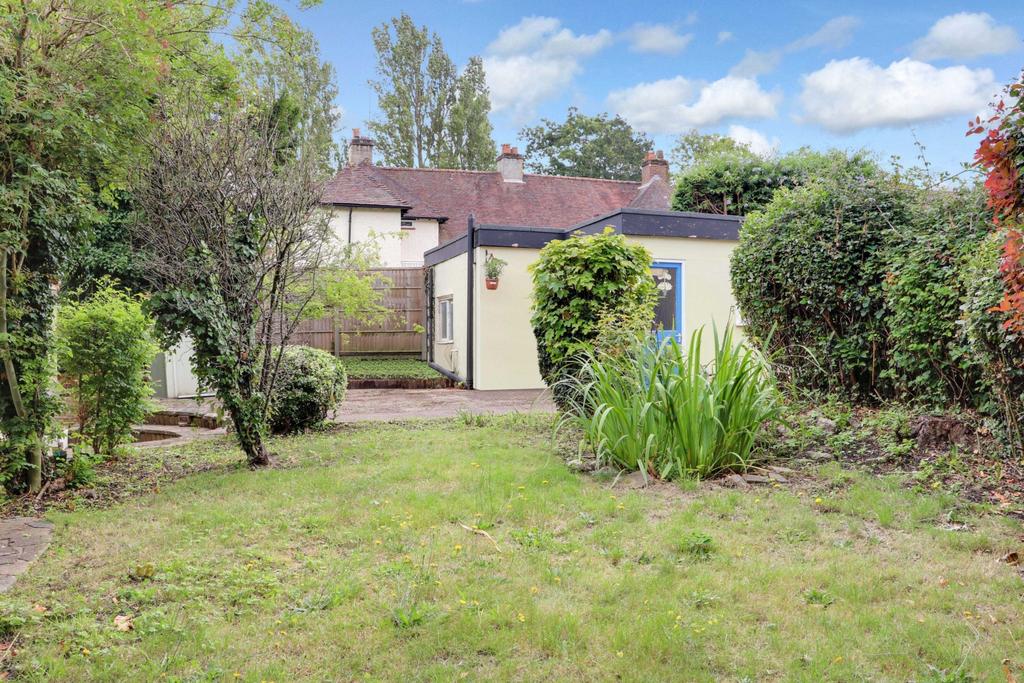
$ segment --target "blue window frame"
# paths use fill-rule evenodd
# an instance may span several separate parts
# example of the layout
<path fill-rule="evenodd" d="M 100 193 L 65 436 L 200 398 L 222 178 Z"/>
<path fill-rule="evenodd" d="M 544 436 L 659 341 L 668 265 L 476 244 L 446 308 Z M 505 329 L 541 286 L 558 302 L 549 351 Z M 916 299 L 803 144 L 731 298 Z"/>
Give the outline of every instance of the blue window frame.
<path fill-rule="evenodd" d="M 659 342 L 671 336 L 681 341 L 685 325 L 683 317 L 683 304 L 684 292 L 683 265 L 678 262 L 655 261 L 651 267 L 652 276 L 658 289 L 659 296 L 655 309 L 655 333 Z"/>

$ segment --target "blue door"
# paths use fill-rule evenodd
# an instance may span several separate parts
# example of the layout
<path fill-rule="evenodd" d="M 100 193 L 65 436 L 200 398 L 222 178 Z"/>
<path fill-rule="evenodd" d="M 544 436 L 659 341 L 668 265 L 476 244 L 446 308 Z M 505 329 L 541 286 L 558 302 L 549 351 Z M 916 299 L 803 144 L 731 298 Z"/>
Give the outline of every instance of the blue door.
<path fill-rule="evenodd" d="M 681 263 L 659 262 L 652 263 L 651 271 L 658 291 L 658 298 L 655 310 L 655 319 L 654 324 L 656 336 L 659 342 L 672 336 L 680 341 L 684 329 L 683 312 L 683 269 Z"/>

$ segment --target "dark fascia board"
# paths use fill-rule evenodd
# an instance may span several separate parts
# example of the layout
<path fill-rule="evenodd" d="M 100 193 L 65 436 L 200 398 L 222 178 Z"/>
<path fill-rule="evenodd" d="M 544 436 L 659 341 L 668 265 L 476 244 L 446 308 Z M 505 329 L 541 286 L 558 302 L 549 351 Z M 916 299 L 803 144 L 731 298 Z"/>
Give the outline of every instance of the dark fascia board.
<path fill-rule="evenodd" d="M 467 252 L 468 246 L 468 235 L 464 234 L 425 252 L 424 253 L 424 262 L 425 266 L 433 266 Z"/>
<path fill-rule="evenodd" d="M 477 226 L 477 247 L 505 247 L 538 249 L 552 241 L 566 239 L 576 232 L 588 234 L 598 233 L 608 226 L 625 235 L 656 237 L 722 240 L 737 241 L 743 217 L 686 212 L 625 208 L 589 220 L 566 229 L 554 228 L 486 224 Z M 465 234 L 424 253 L 425 265 L 431 266 L 467 252 L 468 240 Z"/>
<path fill-rule="evenodd" d="M 572 230 L 589 234 L 599 232 L 606 226 L 610 225 L 623 234 L 637 236 L 707 239 L 738 241 L 742 217 L 699 213 L 628 208 L 624 208 L 620 211 L 602 216 L 575 226 Z"/>
<path fill-rule="evenodd" d="M 486 224 L 477 226 L 477 246 L 525 248 L 540 248 L 554 240 L 565 239 L 565 229 L 536 227 L 494 225 Z"/>
<path fill-rule="evenodd" d="M 401 210 L 404 212 L 412 208 L 411 206 L 402 204 L 376 204 L 360 203 L 338 202 L 321 202 L 321 205 L 330 207 L 363 208 L 397 209 Z"/>

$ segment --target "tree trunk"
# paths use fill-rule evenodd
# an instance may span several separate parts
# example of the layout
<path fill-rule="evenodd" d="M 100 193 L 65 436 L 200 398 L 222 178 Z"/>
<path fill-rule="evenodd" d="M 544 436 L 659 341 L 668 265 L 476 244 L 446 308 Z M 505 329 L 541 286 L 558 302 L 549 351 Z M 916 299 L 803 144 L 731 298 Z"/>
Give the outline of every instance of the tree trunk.
<path fill-rule="evenodd" d="M 30 447 L 28 480 L 30 493 L 36 493 L 40 491 L 42 484 L 42 455 L 43 451 L 42 444 L 42 439 L 36 434 Z"/>
<path fill-rule="evenodd" d="M 246 456 L 247 463 L 252 470 L 271 465 L 270 455 L 264 443 L 262 426 L 257 419 L 254 419 L 252 407 L 243 401 L 237 404 L 229 406 L 228 411 L 231 416 L 234 430 L 239 444 Z"/>

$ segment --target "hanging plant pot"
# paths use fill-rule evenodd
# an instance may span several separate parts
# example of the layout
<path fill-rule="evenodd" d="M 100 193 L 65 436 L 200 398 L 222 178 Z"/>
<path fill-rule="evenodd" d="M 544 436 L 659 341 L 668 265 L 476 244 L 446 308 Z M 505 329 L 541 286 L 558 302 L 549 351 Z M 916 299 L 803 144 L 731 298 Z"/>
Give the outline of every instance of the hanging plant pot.
<path fill-rule="evenodd" d="M 497 290 L 499 282 L 498 278 L 485 277 L 485 285 L 488 290 Z"/>

